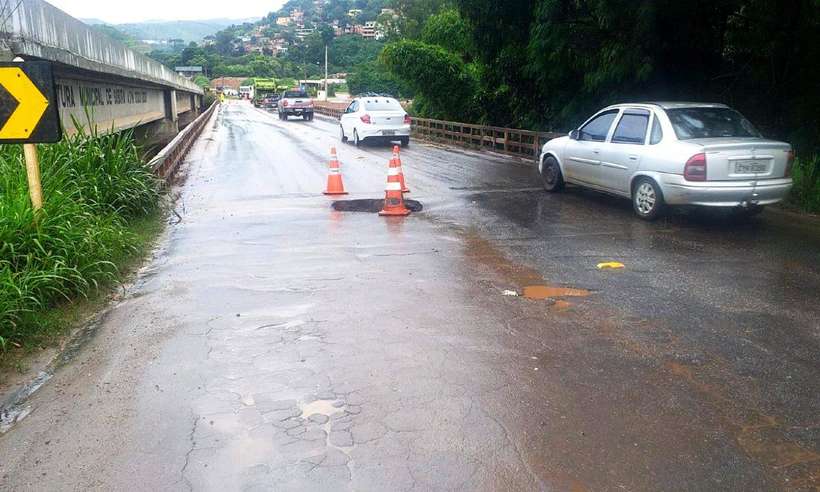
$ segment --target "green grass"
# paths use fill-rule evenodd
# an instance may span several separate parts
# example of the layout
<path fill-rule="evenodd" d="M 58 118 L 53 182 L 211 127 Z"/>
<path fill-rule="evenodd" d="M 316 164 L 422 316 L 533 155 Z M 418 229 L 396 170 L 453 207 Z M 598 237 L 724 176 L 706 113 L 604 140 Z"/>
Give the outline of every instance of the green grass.
<path fill-rule="evenodd" d="M 800 159 L 796 160 L 792 172 L 794 183 L 790 199 L 790 203 L 805 212 L 820 213 L 820 156 L 812 156 L 814 157 Z"/>
<path fill-rule="evenodd" d="M 100 295 L 101 288 L 116 282 L 123 267 L 142 252 L 153 228 L 158 224 L 159 183 L 141 160 L 131 134 L 127 132 L 113 135 L 79 135 L 66 138 L 57 144 L 39 146 L 44 199 L 44 208 L 35 216 L 30 203 L 21 145 L 0 146 L 0 359 L 12 348 L 26 349 L 43 343 L 57 332 L 65 318 L 61 311 L 71 310 L 80 300 Z"/>

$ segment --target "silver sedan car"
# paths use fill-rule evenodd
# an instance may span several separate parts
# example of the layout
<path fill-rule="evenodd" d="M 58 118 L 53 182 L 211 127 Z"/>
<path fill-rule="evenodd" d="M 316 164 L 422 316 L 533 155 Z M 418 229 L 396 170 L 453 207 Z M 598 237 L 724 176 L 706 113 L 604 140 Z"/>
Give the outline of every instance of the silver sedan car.
<path fill-rule="evenodd" d="M 781 202 L 787 195 L 792 185 L 790 173 L 794 158 L 792 147 L 787 143 L 763 138 L 753 125 L 738 112 L 722 104 L 661 102 L 657 103 L 619 104 L 604 108 L 567 136 L 551 140 L 544 145 L 540 156 L 539 171 L 547 191 L 558 191 L 568 183 L 631 198 L 635 212 L 641 219 L 652 220 L 662 214 L 667 206 L 686 205 L 735 208 L 745 214 L 759 213 L 765 205 Z"/>

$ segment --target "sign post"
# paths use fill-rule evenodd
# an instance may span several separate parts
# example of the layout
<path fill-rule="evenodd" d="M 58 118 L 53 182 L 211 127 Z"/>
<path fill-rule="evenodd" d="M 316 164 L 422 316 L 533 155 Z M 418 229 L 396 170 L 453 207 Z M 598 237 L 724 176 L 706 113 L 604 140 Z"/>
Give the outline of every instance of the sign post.
<path fill-rule="evenodd" d="M 35 144 L 23 144 L 24 155 L 25 159 L 30 195 L 32 206 L 35 212 L 39 211 L 42 207 L 43 202 L 39 163 L 36 146 Z"/>
<path fill-rule="evenodd" d="M 22 143 L 23 147 L 30 194 L 33 208 L 36 212 L 41 209 L 43 203 L 39 164 L 35 143 L 52 143 L 60 141 L 62 137 L 51 62 L 0 62 L 0 144 Z"/>

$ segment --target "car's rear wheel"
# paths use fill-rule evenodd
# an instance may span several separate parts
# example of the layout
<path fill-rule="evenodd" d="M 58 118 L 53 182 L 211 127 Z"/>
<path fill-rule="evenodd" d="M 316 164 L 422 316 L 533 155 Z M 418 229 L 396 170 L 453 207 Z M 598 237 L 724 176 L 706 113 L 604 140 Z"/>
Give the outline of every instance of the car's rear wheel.
<path fill-rule="evenodd" d="M 354 143 L 356 147 L 360 147 L 362 142 L 359 137 L 357 130 L 354 129 Z"/>
<path fill-rule="evenodd" d="M 662 193 L 658 185 L 651 178 L 645 177 L 640 177 L 635 183 L 633 187 L 632 198 L 633 208 L 637 216 L 643 220 L 652 221 L 659 217 L 665 211 L 665 204 Z"/>
<path fill-rule="evenodd" d="M 564 186 L 564 182 L 560 167 L 556 159 L 551 156 L 549 156 L 544 159 L 540 169 L 540 173 L 544 188 L 548 191 L 553 192 L 560 191 Z"/>
<path fill-rule="evenodd" d="M 342 143 L 346 143 L 348 140 L 344 133 L 344 129 L 342 125 L 340 125 L 340 139 Z"/>
<path fill-rule="evenodd" d="M 400 139 L 400 143 L 402 147 L 408 147 L 410 142 L 410 138 L 408 137 L 403 137 Z"/>

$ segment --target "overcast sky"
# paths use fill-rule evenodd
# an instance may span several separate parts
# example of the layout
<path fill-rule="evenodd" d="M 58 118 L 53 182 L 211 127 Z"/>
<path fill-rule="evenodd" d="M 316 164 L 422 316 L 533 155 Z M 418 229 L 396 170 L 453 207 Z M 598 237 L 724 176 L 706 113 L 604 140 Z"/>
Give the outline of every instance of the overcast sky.
<path fill-rule="evenodd" d="M 125 2 L 118 0 L 46 0 L 75 18 L 93 18 L 112 23 L 138 22 L 148 20 L 197 20 L 218 18 L 241 19 L 252 17 L 260 17 L 281 7 L 285 0 L 242 0 L 238 2 L 228 2 L 217 0 L 142 0 Z"/>

